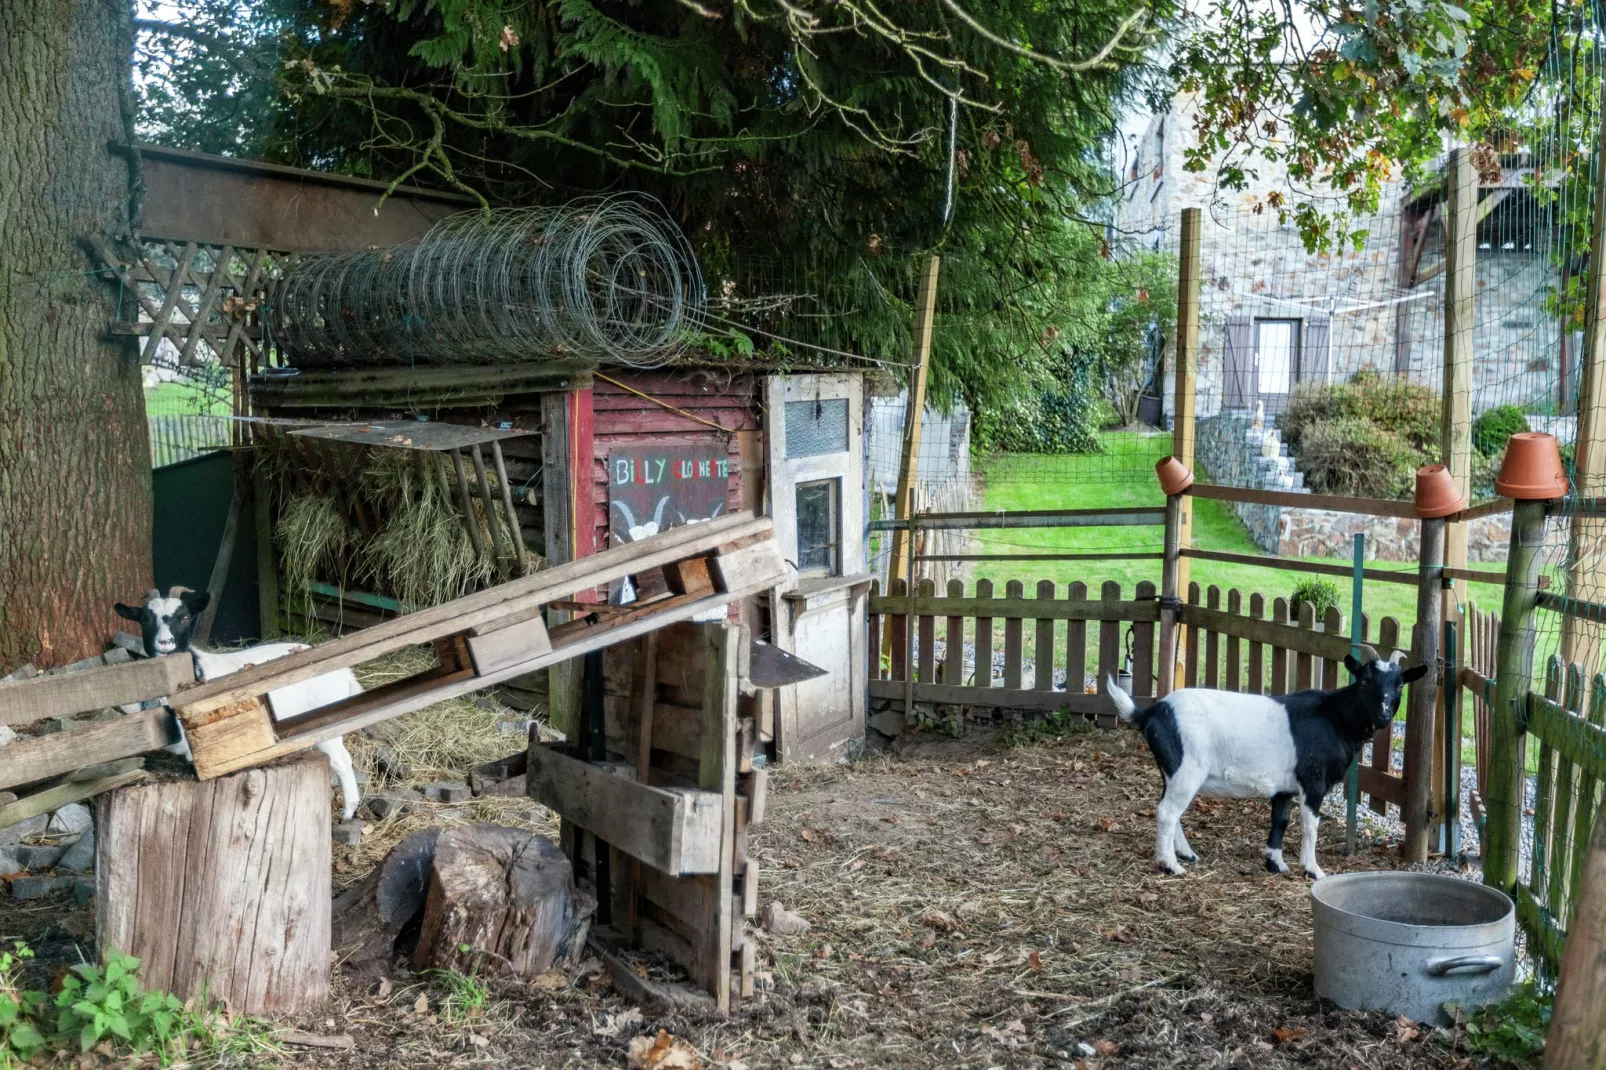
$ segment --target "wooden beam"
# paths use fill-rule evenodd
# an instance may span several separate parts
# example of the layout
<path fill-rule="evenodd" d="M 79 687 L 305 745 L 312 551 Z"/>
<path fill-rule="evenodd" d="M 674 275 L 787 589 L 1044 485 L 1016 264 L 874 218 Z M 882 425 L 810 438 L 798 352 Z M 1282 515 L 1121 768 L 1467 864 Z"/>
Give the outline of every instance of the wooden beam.
<path fill-rule="evenodd" d="M 74 802 L 78 802 L 138 781 L 149 775 L 144 769 L 133 769 L 128 771 L 90 780 L 73 780 L 0 806 L 0 830 L 37 816 L 48 813 Z"/>
<path fill-rule="evenodd" d="M 248 379 L 248 393 L 253 406 L 272 410 L 387 405 L 474 406 L 512 394 L 556 392 L 590 387 L 592 362 L 573 359 L 517 365 L 353 368 L 326 372 L 306 372 L 290 377 L 260 373 Z"/>
<path fill-rule="evenodd" d="M 1079 620 L 1154 621 L 1159 619 L 1159 604 L 1155 601 L 1120 601 L 1008 598 L 986 599 L 917 596 L 913 601 L 914 615 L 919 616 L 949 616 L 1043 620 Z M 902 596 L 876 595 L 869 599 L 868 612 L 875 614 L 907 614 L 912 601 Z"/>
<path fill-rule="evenodd" d="M 1182 553 L 1183 558 L 1216 561 L 1310 574 L 1352 577 L 1353 568 L 1327 563 L 1230 552 L 1189 549 Z M 1394 571 L 1379 569 L 1363 569 L 1363 577 L 1372 581 L 1417 585 L 1418 579 L 1414 572 Z"/>
<path fill-rule="evenodd" d="M 944 704 L 1035 710 L 1049 712 L 1065 711 L 1085 715 L 1108 715 L 1113 719 L 1115 708 L 1113 701 L 1106 695 L 1008 688 L 915 683 L 914 694 L 917 701 Z M 905 681 L 871 680 L 869 684 L 869 696 L 874 699 L 903 699 Z M 1134 696 L 1140 702 L 1149 696 Z"/>
<path fill-rule="evenodd" d="M 1416 662 L 1430 666 L 1429 674 L 1411 685 L 1410 703 L 1408 707 L 1404 757 L 1406 800 L 1402 808 L 1405 830 L 1402 852 L 1406 862 L 1425 862 L 1429 849 L 1430 811 L 1433 801 L 1434 742 L 1438 696 L 1437 676 L 1443 595 L 1440 573 L 1445 552 L 1446 524 L 1442 517 L 1422 520 L 1416 626 Z"/>
<path fill-rule="evenodd" d="M 180 737 L 172 715 L 166 708 L 158 707 L 131 715 L 26 740 L 18 740 L 0 750 L 0 790 L 42 781 L 88 766 L 143 754 L 177 743 Z"/>
<path fill-rule="evenodd" d="M 28 680 L 0 683 L 0 725 L 24 724 L 50 717 L 64 716 L 166 696 L 194 683 L 193 661 L 187 652 L 163 658 L 136 660 L 128 663 L 35 677 Z"/>
<path fill-rule="evenodd" d="M 908 389 L 900 466 L 894 498 L 894 516 L 906 520 L 914 514 L 913 497 L 918 478 L 918 466 L 930 355 L 934 328 L 934 317 L 941 258 L 933 253 L 927 260 L 918 292 L 912 343 L 912 368 Z M 901 576 L 906 572 L 905 560 L 913 551 L 910 532 L 901 532 L 894 536 L 889 577 Z"/>
<path fill-rule="evenodd" d="M 1182 210 L 1174 368 L 1173 454 L 1187 469 L 1194 469 L 1196 433 L 1196 385 L 1201 304 L 1202 250 L 1202 211 L 1195 206 Z M 1175 549 L 1184 550 L 1191 546 L 1193 523 L 1192 501 L 1184 499 L 1180 503 Z M 1186 591 L 1190 580 L 1189 562 L 1185 556 L 1176 560 L 1177 591 Z M 1184 650 L 1185 639 L 1178 628 L 1175 650 Z"/>
<path fill-rule="evenodd" d="M 1160 525 L 1164 523 L 1164 508 L 1044 510 L 934 513 L 919 514 L 913 517 L 869 522 L 868 530 L 944 529 L 970 530 L 1048 527 L 1083 527 Z"/>
<path fill-rule="evenodd" d="M 1412 519 L 1417 518 L 1413 502 L 1289 491 L 1233 487 L 1195 483 L 1186 493 L 1192 496 L 1232 502 L 1242 502 Z"/>

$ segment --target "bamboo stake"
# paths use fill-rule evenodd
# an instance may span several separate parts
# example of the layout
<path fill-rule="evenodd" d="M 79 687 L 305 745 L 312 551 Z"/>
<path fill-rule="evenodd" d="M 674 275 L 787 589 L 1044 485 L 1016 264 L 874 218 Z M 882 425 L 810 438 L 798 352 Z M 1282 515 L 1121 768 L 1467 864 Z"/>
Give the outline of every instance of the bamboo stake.
<path fill-rule="evenodd" d="M 1173 455 L 1190 470 L 1194 467 L 1197 357 L 1199 346 L 1202 214 L 1198 207 L 1183 208 L 1178 283 L 1177 327 L 1175 337 L 1175 386 L 1173 424 Z M 1192 523 L 1192 503 L 1182 503 L 1176 543 L 1180 550 L 1191 547 Z M 1191 574 L 1190 563 L 1185 557 L 1178 563 L 1177 591 L 1186 590 Z"/>

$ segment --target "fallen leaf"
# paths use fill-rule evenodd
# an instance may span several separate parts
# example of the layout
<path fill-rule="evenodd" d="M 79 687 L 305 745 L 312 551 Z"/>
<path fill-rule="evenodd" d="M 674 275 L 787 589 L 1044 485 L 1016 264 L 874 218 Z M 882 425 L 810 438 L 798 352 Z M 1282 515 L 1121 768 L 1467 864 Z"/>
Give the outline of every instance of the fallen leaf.
<path fill-rule="evenodd" d="M 805 827 L 800 830 L 800 835 L 802 839 L 808 842 L 815 843 L 821 842 L 821 837 L 819 833 L 812 829 Z"/>
<path fill-rule="evenodd" d="M 808 920 L 787 910 L 779 901 L 773 901 L 766 907 L 763 918 L 764 925 L 767 930 L 778 935 L 789 936 L 800 935 L 807 932 L 811 926 Z"/>
<path fill-rule="evenodd" d="M 931 932 L 924 934 L 919 942 L 919 947 L 923 950 L 929 950 L 934 944 L 936 939 L 935 934 Z"/>
<path fill-rule="evenodd" d="M 1113 942 L 1119 942 L 1126 943 L 1131 942 L 1131 937 L 1125 926 L 1119 926 L 1104 934 L 1106 939 Z"/>
<path fill-rule="evenodd" d="M 476 1047 L 483 1048 L 488 1047 L 490 1042 L 487 1038 L 470 1032 L 468 1036 L 469 1041 Z"/>
<path fill-rule="evenodd" d="M 927 914 L 922 920 L 927 926 L 943 931 L 952 931 L 958 927 L 956 920 L 950 915 L 940 910 L 936 910 Z"/>
<path fill-rule="evenodd" d="M 1309 1030 L 1304 1028 L 1285 1027 L 1274 1030 L 1273 1040 L 1278 1044 L 1284 1044 L 1308 1035 Z"/>
<path fill-rule="evenodd" d="M 899 825 L 903 822 L 895 815 L 892 815 L 881 818 L 883 822 L 895 825 Z"/>
<path fill-rule="evenodd" d="M 1062 822 L 1066 820 L 1068 815 L 1062 811 L 1051 811 L 1046 814 L 1048 819 L 1057 822 Z"/>
<path fill-rule="evenodd" d="M 1043 967 L 1042 957 L 1039 951 L 1033 949 L 1028 956 L 1028 964 L 1030 969 L 1037 970 L 1041 970 Z"/>
<path fill-rule="evenodd" d="M 1402 1013 L 1394 1022 L 1396 1038 L 1402 1044 L 1417 1040 L 1420 1036 L 1421 1032 L 1416 1023 Z"/>
<path fill-rule="evenodd" d="M 1114 832 L 1119 828 L 1118 823 L 1111 817 L 1106 816 L 1101 818 L 1098 823 L 1098 827 L 1105 832 Z"/>
<path fill-rule="evenodd" d="M 1062 853 L 1058 848 L 1052 845 L 1045 845 L 1038 852 L 1039 861 L 1049 865 L 1059 859 Z"/>
<path fill-rule="evenodd" d="M 1156 903 L 1160 897 L 1156 893 L 1150 892 L 1143 892 L 1139 894 L 1138 898 L 1141 903 L 1150 904 Z"/>
<path fill-rule="evenodd" d="M 388 999 L 393 989 L 392 982 L 387 978 L 382 978 L 375 993 L 375 997 L 381 1000 Z"/>
<path fill-rule="evenodd" d="M 627 1064 L 630 1070 L 700 1070 L 701 1062 L 694 1049 L 683 1040 L 673 1036 L 663 1029 L 655 1036 L 639 1036 L 631 1040 L 627 1052 Z"/>
<path fill-rule="evenodd" d="M 533 985 L 537 990 L 546 991 L 556 991 L 568 987 L 568 980 L 561 970 L 553 969 L 548 969 L 537 975 L 533 980 Z"/>
<path fill-rule="evenodd" d="M 820 946 L 817 952 L 817 957 L 823 960 L 831 957 L 834 950 L 831 944 L 827 943 Z"/>
<path fill-rule="evenodd" d="M 639 1026 L 644 1020 L 643 1015 L 639 1008 L 632 1007 L 622 1012 L 606 1014 L 604 1023 L 594 1026 L 593 1033 L 598 1036 L 611 1037 L 617 1036 L 627 1028 Z"/>
<path fill-rule="evenodd" d="M 424 1014 L 428 1012 L 429 1008 L 429 1002 L 427 994 L 421 993 L 414 1002 L 413 1007 L 414 1012 L 418 1014 Z"/>
<path fill-rule="evenodd" d="M 1114 1055 L 1119 1051 L 1119 1047 L 1116 1043 L 1106 1040 L 1099 1040 L 1094 1043 L 1095 1050 L 1099 1055 L 1104 1056 Z"/>

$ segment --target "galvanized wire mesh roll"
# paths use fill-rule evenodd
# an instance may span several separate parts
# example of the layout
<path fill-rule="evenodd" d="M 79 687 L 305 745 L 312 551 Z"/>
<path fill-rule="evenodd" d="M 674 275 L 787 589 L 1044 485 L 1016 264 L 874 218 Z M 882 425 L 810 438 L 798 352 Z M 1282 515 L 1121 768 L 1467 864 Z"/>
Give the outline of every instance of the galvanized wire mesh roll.
<path fill-rule="evenodd" d="M 273 337 L 297 366 L 309 368 L 395 364 L 498 363 L 572 356 L 650 367 L 673 359 L 704 321 L 705 291 L 697 261 L 683 235 L 655 202 L 637 196 L 615 196 L 571 203 L 562 207 L 471 212 L 445 218 L 418 241 L 389 249 L 306 256 L 289 266 L 269 297 L 269 322 Z"/>

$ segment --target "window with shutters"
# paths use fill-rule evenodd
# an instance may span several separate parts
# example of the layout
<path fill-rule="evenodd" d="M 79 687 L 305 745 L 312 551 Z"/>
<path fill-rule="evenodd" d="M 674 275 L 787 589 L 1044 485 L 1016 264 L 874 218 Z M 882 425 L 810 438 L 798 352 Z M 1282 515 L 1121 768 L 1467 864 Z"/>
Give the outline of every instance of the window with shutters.
<path fill-rule="evenodd" d="M 1262 395 L 1284 395 L 1289 393 L 1297 376 L 1297 356 L 1300 324 L 1298 320 L 1282 319 L 1262 319 L 1255 322 L 1254 358 L 1258 393 Z"/>

